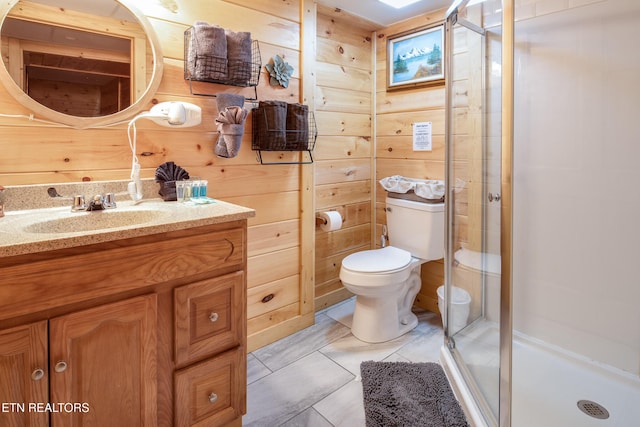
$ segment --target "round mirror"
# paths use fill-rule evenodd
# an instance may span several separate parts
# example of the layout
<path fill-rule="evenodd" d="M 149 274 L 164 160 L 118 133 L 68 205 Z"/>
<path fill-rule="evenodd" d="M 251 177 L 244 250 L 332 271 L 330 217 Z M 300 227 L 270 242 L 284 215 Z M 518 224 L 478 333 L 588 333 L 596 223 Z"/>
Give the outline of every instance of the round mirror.
<path fill-rule="evenodd" d="M 0 6 L 0 32 L 3 63 L 0 67 L 0 79 L 7 90 L 16 100 L 38 117 L 79 128 L 102 126 L 125 121 L 146 107 L 160 84 L 163 62 L 159 43 L 152 27 L 144 15 L 135 9 L 131 0 L 11 0 Z"/>

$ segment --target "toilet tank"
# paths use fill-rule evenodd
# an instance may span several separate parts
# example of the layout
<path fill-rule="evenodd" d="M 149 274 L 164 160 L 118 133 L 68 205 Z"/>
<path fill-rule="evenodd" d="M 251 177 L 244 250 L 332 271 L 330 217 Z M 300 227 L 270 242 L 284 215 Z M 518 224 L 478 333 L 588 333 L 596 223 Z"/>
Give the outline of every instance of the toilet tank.
<path fill-rule="evenodd" d="M 444 237 L 445 220 L 444 203 L 424 203 L 415 201 L 386 197 L 386 212 L 389 244 L 393 246 L 410 252 L 413 256 L 427 261 L 440 259 L 444 257 Z"/>

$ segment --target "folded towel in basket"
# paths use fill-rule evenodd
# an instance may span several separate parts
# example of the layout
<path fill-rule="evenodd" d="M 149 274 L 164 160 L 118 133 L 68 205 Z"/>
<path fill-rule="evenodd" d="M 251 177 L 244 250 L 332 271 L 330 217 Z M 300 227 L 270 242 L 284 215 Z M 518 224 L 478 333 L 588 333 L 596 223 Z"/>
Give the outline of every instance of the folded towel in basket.
<path fill-rule="evenodd" d="M 225 80 L 227 77 L 227 40 L 224 28 L 206 23 L 202 21 L 196 21 L 191 29 L 191 36 L 189 42 L 189 48 L 187 57 L 188 65 L 188 71 L 193 78 L 199 80 L 207 79 L 218 80 Z"/>
<path fill-rule="evenodd" d="M 241 107 L 235 106 L 230 106 L 221 111 L 216 119 L 216 124 L 219 134 L 219 138 L 217 144 L 214 148 L 214 153 L 220 157 L 229 158 L 235 157 L 239 152 L 244 131 L 244 124 L 248 111 Z"/>
<path fill-rule="evenodd" d="M 287 104 L 286 127 L 286 141 L 288 149 L 299 150 L 304 150 L 308 148 L 309 136 L 309 132 L 308 127 L 309 123 L 308 114 L 308 106 L 306 105 L 295 103 Z"/>
<path fill-rule="evenodd" d="M 260 148 L 266 150 L 283 150 L 286 146 L 286 131 L 287 103 L 283 101 L 271 100 L 266 101 L 260 101 L 257 110 L 255 108 L 252 116 L 254 120 L 257 120 L 257 129 L 260 135 L 261 144 Z"/>
<path fill-rule="evenodd" d="M 225 30 L 226 35 L 228 74 L 228 81 L 239 84 L 247 84 L 251 78 L 252 46 L 251 37 L 251 33 L 247 32 L 234 32 L 229 30 Z"/>
<path fill-rule="evenodd" d="M 402 194 L 407 193 L 415 193 L 418 197 L 426 200 L 439 202 L 444 200 L 445 184 L 443 180 L 427 180 L 408 178 L 398 175 L 393 175 L 395 176 L 385 177 L 379 181 L 383 188 L 390 193 Z"/>

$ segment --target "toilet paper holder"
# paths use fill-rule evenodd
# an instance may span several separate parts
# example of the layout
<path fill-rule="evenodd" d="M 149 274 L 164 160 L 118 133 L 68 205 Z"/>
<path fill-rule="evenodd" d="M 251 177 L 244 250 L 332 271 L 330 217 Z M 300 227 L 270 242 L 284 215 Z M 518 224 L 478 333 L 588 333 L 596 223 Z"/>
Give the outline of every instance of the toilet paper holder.
<path fill-rule="evenodd" d="M 315 222 L 316 226 L 326 225 L 327 223 L 326 219 L 321 217 L 319 214 L 320 213 L 317 213 L 315 218 Z M 340 214 L 341 217 L 344 222 L 344 217 Z"/>

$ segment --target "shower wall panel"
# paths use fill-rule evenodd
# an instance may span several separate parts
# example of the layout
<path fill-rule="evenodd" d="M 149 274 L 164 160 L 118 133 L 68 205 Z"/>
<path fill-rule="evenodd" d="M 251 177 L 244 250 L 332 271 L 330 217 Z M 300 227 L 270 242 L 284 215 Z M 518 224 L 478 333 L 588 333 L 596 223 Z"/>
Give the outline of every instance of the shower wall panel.
<path fill-rule="evenodd" d="M 638 117 L 640 58 L 637 42 L 640 38 L 640 3 L 636 0 L 611 0 L 594 2 L 558 1 L 518 2 L 515 47 L 516 86 L 515 91 L 514 194 L 514 263 L 513 296 L 514 329 L 537 339 L 634 374 L 640 374 L 640 287 L 638 283 L 638 258 L 640 195 L 640 168 L 637 163 L 640 158 L 640 121 Z M 548 9 L 553 4 L 581 6 L 558 11 Z"/>

